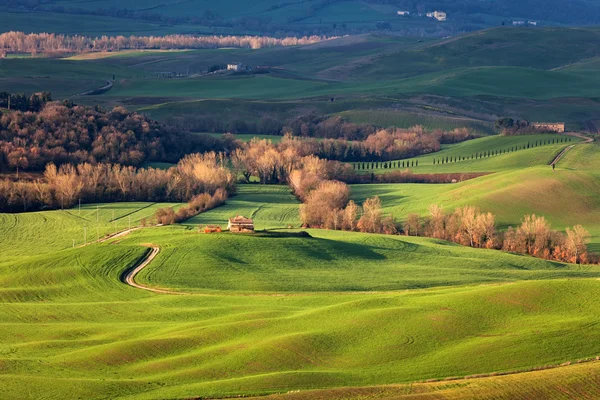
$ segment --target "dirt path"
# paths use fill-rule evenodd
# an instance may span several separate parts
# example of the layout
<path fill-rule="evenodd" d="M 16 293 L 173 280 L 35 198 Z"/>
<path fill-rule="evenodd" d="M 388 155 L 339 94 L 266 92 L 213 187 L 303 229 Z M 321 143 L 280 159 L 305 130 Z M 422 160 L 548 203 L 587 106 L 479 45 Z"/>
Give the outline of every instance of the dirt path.
<path fill-rule="evenodd" d="M 135 282 L 135 278 L 137 274 L 151 263 L 158 254 L 160 252 L 160 248 L 157 246 L 150 246 L 151 250 L 144 258 L 139 261 L 135 267 L 126 272 L 122 278 L 123 282 L 132 287 L 157 293 L 166 294 L 174 294 L 181 295 L 187 293 L 177 292 L 171 291 L 163 289 L 157 289 L 149 287 L 139 284 Z"/>
<path fill-rule="evenodd" d="M 552 161 L 549 165 L 554 166 L 557 164 L 564 155 L 566 153 L 578 144 L 580 144 L 580 143 L 576 143 L 568 146 L 561 151 Z M 582 143 L 590 143 L 594 141 L 594 139 L 579 133 L 566 133 L 566 135 L 580 138 L 585 140 Z"/>
<path fill-rule="evenodd" d="M 99 88 L 84 92 L 79 94 L 79 96 L 84 96 L 97 95 L 102 94 L 112 89 L 114 85 L 113 81 L 107 80 L 105 85 Z"/>

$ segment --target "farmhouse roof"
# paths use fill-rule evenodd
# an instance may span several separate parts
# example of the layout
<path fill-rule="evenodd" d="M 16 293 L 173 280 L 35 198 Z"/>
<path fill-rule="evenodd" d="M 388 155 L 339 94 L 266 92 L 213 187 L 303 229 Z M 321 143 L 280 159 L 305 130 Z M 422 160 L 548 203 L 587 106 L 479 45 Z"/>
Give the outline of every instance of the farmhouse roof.
<path fill-rule="evenodd" d="M 242 216 L 237 215 L 239 216 L 229 219 L 229 223 L 234 224 L 246 225 L 247 224 L 253 224 L 253 220 L 249 218 Z"/>

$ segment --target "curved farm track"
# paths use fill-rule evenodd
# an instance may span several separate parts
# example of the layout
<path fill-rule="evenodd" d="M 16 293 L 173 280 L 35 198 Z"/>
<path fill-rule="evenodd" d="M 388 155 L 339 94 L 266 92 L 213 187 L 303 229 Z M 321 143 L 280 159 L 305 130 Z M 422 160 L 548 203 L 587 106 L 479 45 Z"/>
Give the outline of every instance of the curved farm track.
<path fill-rule="evenodd" d="M 577 144 L 573 144 L 566 147 L 553 159 L 549 165 L 553 166 L 557 164 L 564 155 L 565 154 L 570 150 L 578 144 L 576 143 Z M 583 139 L 583 143 L 590 143 L 594 141 L 594 139 L 579 133 L 568 133 L 565 135 L 576 137 Z"/>
<path fill-rule="evenodd" d="M 150 247 L 150 251 L 140 260 L 137 263 L 134 267 L 125 272 L 121 279 L 123 283 L 135 288 L 162 294 L 175 294 L 180 295 L 185 293 L 172 291 L 164 289 L 152 288 L 135 282 L 135 278 L 138 273 L 146 267 L 153 261 L 160 251 L 160 247 L 154 245 Z"/>

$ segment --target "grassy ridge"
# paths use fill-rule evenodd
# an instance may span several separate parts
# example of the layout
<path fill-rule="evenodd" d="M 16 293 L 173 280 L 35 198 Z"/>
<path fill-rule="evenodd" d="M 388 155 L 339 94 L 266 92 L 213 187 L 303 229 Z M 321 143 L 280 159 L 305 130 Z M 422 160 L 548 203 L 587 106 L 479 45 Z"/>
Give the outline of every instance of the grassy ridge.
<path fill-rule="evenodd" d="M 410 166 L 410 170 L 416 173 L 444 173 L 467 172 L 491 172 L 516 170 L 536 166 L 548 165 L 561 150 L 572 144 L 579 143 L 581 139 L 573 137 L 566 137 L 554 134 L 546 134 L 544 135 L 505 136 L 490 136 L 467 141 L 453 145 L 444 145 L 441 151 L 405 160 L 396 160 L 405 165 L 414 165 L 418 160 L 418 166 Z M 371 163 L 354 163 L 355 168 L 364 164 L 368 169 L 356 171 L 382 173 L 389 172 L 394 169 L 379 168 L 371 169 Z M 494 152 L 506 151 L 505 153 L 479 158 L 470 158 L 489 151 Z M 464 157 L 470 159 L 440 164 L 440 160 L 460 158 Z M 572 140 L 569 142 L 551 144 L 553 140 L 557 141 L 562 138 Z M 393 168 L 403 170 L 408 167 Z M 531 148 L 526 148 L 529 143 Z"/>
<path fill-rule="evenodd" d="M 521 373 L 514 375 L 489 377 L 470 379 L 455 379 L 446 382 L 414 383 L 403 385 L 397 385 L 355 388 L 349 387 L 345 388 L 273 395 L 259 398 L 267 400 L 294 400 L 308 397 L 319 400 L 357 400 L 380 399 L 386 400 L 411 399 L 451 399 L 475 397 L 480 399 L 511 400 L 517 398 L 542 398 L 551 400 L 555 399 L 595 397 L 600 397 L 600 390 L 594 383 L 600 370 L 600 363 L 594 362 L 577 365 L 563 366 L 548 370 Z"/>
<path fill-rule="evenodd" d="M 588 294 L 599 289 L 598 280 L 563 280 L 378 294 L 279 296 L 234 296 L 224 292 L 213 296 L 164 296 L 145 293 L 118 283 L 119 267 L 134 261 L 144 250 L 139 246 L 124 244 L 86 247 L 10 266 L 0 262 L 0 277 L 7 282 L 0 294 L 3 304 L 0 313 L 2 380 L 4 394 L 11 399 L 43 394 L 50 399 L 69 396 L 91 398 L 170 398 L 245 394 L 353 385 L 372 385 L 522 368 L 596 355 L 595 332 L 597 305 Z M 174 229 L 167 229 L 165 236 L 180 234 Z"/>
<path fill-rule="evenodd" d="M 538 279 L 552 279 L 564 277 L 600 277 L 600 269 L 574 266 L 490 251 L 474 250 L 420 238 L 406 238 L 310 230 L 312 238 L 294 237 L 275 237 L 258 235 L 212 234 L 194 234 L 166 236 L 162 231 L 152 231 L 136 234 L 136 242 L 164 243 L 165 248 L 150 267 L 142 271 L 137 281 L 152 286 L 187 292 L 212 292 L 219 290 L 250 292 L 381 291 Z M 398 262 L 398 254 L 402 254 L 402 262 Z"/>

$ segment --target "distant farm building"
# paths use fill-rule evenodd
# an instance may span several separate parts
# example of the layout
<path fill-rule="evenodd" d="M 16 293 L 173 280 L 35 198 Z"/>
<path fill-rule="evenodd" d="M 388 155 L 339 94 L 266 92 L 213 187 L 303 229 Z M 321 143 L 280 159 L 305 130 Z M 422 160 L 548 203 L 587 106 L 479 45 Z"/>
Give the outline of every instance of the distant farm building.
<path fill-rule="evenodd" d="M 528 21 L 528 24 L 533 26 L 537 26 L 537 22 L 535 21 Z"/>
<path fill-rule="evenodd" d="M 445 12 L 441 11 L 433 11 L 435 12 L 430 12 L 426 14 L 427 17 L 437 19 L 435 20 L 442 21 L 446 21 L 447 19 L 447 15 Z"/>
<path fill-rule="evenodd" d="M 254 232 L 254 227 L 253 220 L 239 215 L 234 218 L 229 219 L 228 224 L 228 229 L 230 232 L 234 232 L 238 233 L 242 232 Z"/>
<path fill-rule="evenodd" d="M 410 14 L 410 12 L 408 11 L 397 11 L 397 15 L 400 16 L 409 16 Z"/>
<path fill-rule="evenodd" d="M 521 26 L 525 25 L 525 21 L 521 21 L 519 20 L 517 21 L 512 21 L 513 26 Z"/>
<path fill-rule="evenodd" d="M 540 130 L 546 130 L 546 131 L 562 133 L 565 132 L 565 123 L 563 122 L 550 123 L 546 122 L 534 122 L 530 125 L 533 127 Z"/>
<path fill-rule="evenodd" d="M 242 64 L 227 64 L 227 70 L 234 71 L 239 71 L 243 69 L 243 68 Z"/>

